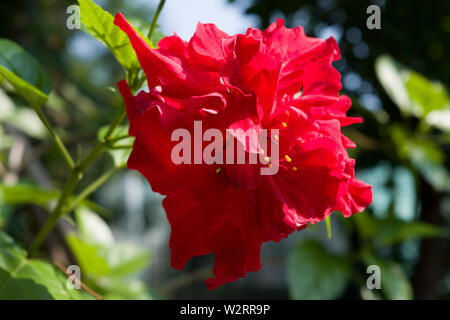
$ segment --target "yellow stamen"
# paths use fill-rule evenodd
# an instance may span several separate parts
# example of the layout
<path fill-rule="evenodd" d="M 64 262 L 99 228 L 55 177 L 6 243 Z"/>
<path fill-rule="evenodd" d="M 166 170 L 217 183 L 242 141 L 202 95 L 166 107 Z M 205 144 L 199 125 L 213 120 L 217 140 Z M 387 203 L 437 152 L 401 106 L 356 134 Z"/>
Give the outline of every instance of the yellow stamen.
<path fill-rule="evenodd" d="M 272 164 L 270 163 L 267 165 L 269 169 L 270 167 L 271 169 Z"/>
<path fill-rule="evenodd" d="M 217 170 L 216 168 L 216 173 L 219 173 L 220 172 L 222 168 L 218 168 Z"/>
<path fill-rule="evenodd" d="M 282 122 L 281 124 L 285 129 L 287 126 L 286 122 Z"/>
<path fill-rule="evenodd" d="M 265 156 L 264 159 L 264 161 L 268 162 L 270 159 L 269 157 Z"/>
<path fill-rule="evenodd" d="M 261 154 L 264 154 L 265 153 L 263 149 L 261 149 L 259 150 Z"/>
<path fill-rule="evenodd" d="M 285 155 L 285 158 L 287 162 L 291 162 L 293 160 L 287 155 Z"/>
<path fill-rule="evenodd" d="M 279 136 L 278 135 L 274 135 L 274 139 L 278 141 L 279 140 Z"/>
<path fill-rule="evenodd" d="M 297 171 L 297 167 L 292 167 L 292 169 L 293 171 Z"/>

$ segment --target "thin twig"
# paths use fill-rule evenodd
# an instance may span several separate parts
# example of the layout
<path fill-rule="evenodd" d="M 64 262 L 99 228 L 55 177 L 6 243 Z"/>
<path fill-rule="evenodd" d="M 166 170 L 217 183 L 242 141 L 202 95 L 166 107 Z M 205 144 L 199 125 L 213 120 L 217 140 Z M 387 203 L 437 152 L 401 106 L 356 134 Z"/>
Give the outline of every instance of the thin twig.
<path fill-rule="evenodd" d="M 165 3 L 165 0 L 161 0 L 158 6 L 152 21 L 150 29 L 148 35 L 148 39 L 151 40 L 151 38 L 156 27 L 156 24 L 163 7 Z"/>
<path fill-rule="evenodd" d="M 79 283 L 82 289 L 89 293 L 91 295 L 96 299 L 99 300 L 104 300 L 104 298 L 97 293 L 86 285 L 87 284 L 83 283 L 81 279 L 75 278 L 76 279 L 75 281 Z M 69 273 L 68 273 L 66 268 L 60 263 L 57 261 L 51 261 L 52 263 L 62 271 L 69 277 L 73 275 Z"/>
<path fill-rule="evenodd" d="M 72 169 L 76 166 L 70 154 L 66 148 L 64 144 L 60 138 L 53 130 L 49 122 L 42 111 L 41 108 L 35 108 L 34 110 L 45 127 L 50 135 L 60 153 L 70 169 Z"/>

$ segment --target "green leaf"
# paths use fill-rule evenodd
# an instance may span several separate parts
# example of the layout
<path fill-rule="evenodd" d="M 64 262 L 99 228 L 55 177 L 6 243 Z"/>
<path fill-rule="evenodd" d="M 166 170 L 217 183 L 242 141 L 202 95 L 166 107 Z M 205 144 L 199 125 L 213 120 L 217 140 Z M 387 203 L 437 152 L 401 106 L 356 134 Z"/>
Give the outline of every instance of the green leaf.
<path fill-rule="evenodd" d="M 25 250 L 20 247 L 7 235 L 0 230 L 0 300 L 11 299 L 25 299 L 42 300 L 59 299 L 63 300 L 80 299 L 94 299 L 84 291 L 75 289 L 71 290 L 66 287 L 66 276 L 64 273 L 48 262 L 34 259 L 27 259 Z"/>
<path fill-rule="evenodd" d="M 380 268 L 381 274 L 381 290 L 384 294 L 387 299 L 394 300 L 409 300 L 413 299 L 413 291 L 410 283 L 401 266 L 397 263 L 378 259 L 369 254 L 365 253 L 362 256 L 364 262 L 367 266 L 372 265 L 376 265 Z"/>
<path fill-rule="evenodd" d="M 391 217 L 383 219 L 376 219 L 366 213 L 367 214 L 358 214 L 353 217 L 358 229 L 358 233 L 364 238 L 373 240 L 376 246 L 389 246 L 403 242 L 426 237 L 448 237 L 448 231 L 442 227 L 422 222 L 407 222 Z"/>
<path fill-rule="evenodd" d="M 80 266 L 81 271 L 89 277 L 103 276 L 110 272 L 110 268 L 107 259 L 107 247 L 113 245 L 113 237 L 108 225 L 96 214 L 86 208 L 80 207 L 75 212 L 75 218 L 79 232 L 78 235 L 73 233 L 66 235 L 66 240 L 68 245 L 75 256 Z"/>
<path fill-rule="evenodd" d="M 87 29 L 89 33 L 104 44 L 111 52 L 125 69 L 131 72 L 134 72 L 140 68 L 139 62 L 126 34 L 120 30 L 121 29 L 114 24 L 114 17 L 91 0 L 78 0 L 80 6 L 81 22 Z M 144 40 L 152 47 L 154 47 L 146 37 L 139 33 Z"/>
<path fill-rule="evenodd" d="M 450 107 L 447 107 L 447 108 L 439 110 L 434 110 L 427 114 L 426 118 L 425 119 L 426 123 L 439 129 L 447 133 L 447 138 L 450 131 Z"/>
<path fill-rule="evenodd" d="M 406 223 L 402 221 L 395 219 L 387 219 L 381 223 L 380 232 L 377 236 L 377 242 L 381 245 L 387 246 L 419 238 L 444 236 L 446 234 L 445 230 L 441 227 L 430 224 L 423 222 L 414 222 Z"/>
<path fill-rule="evenodd" d="M 112 246 L 114 242 L 112 233 L 108 225 L 95 213 L 84 207 L 79 207 L 75 212 L 75 217 L 80 235 L 83 241 L 99 246 L 103 247 Z"/>
<path fill-rule="evenodd" d="M 103 297 L 107 300 L 149 300 L 152 298 L 144 282 L 137 279 L 131 279 L 133 280 L 125 279 L 113 279 L 107 282 L 106 282 L 103 288 L 106 292 Z"/>
<path fill-rule="evenodd" d="M 396 145 L 399 156 L 404 159 L 410 160 L 413 165 L 433 187 L 440 191 L 450 191 L 450 176 L 444 165 L 445 153 L 434 140 L 416 137 L 403 127 L 398 125 L 390 125 L 389 132 L 395 145 Z"/>
<path fill-rule="evenodd" d="M 399 108 L 403 114 L 408 116 L 413 115 L 420 119 L 424 119 L 429 125 L 434 125 L 434 121 L 429 122 L 427 115 L 433 111 L 445 109 L 449 111 L 450 107 L 449 96 L 445 87 L 442 83 L 435 81 L 431 81 L 420 74 L 404 66 L 388 55 L 383 55 L 377 58 L 375 65 L 375 70 L 379 80 L 386 92 L 392 100 Z M 448 125 L 443 127 L 448 128 Z"/>
<path fill-rule="evenodd" d="M 120 167 L 125 166 L 130 155 L 131 151 L 131 147 L 130 148 L 120 149 L 108 149 L 108 153 L 113 160 L 115 167 Z M 128 132 L 129 128 L 127 125 L 117 126 L 110 138 L 112 139 L 125 136 L 128 136 Z M 113 147 L 122 146 L 130 146 L 133 144 L 135 138 L 130 136 L 128 137 L 114 143 L 113 142 Z M 99 141 L 103 141 L 103 137 L 104 137 L 107 131 L 109 126 L 102 126 L 98 131 L 98 137 Z"/>
<path fill-rule="evenodd" d="M 35 186 L 30 185 L 20 184 L 12 186 L 0 184 L 0 192 L 3 196 L 3 202 L 6 204 L 12 204 L 10 205 L 27 203 L 34 204 L 40 206 L 46 206 L 50 201 L 59 198 L 60 192 L 56 190 L 45 190 Z"/>
<path fill-rule="evenodd" d="M 105 298 L 124 299 L 149 299 L 150 297 L 144 284 L 130 277 L 146 268 L 150 261 L 150 255 L 147 250 L 128 242 L 114 242 L 111 231 L 106 223 L 96 214 L 85 209 L 78 209 L 75 213 L 79 234 L 70 234 L 66 236 L 67 242 L 80 266 L 82 274 L 87 277 L 87 280 L 95 286 Z"/>
<path fill-rule="evenodd" d="M 14 42 L 7 39 L 0 39 L 0 75 L 5 78 L 26 101 L 34 108 L 38 108 L 45 104 L 48 99 L 48 94 L 51 88 L 51 84 L 49 76 L 42 68 L 36 59 L 30 55 L 22 48 Z"/>
<path fill-rule="evenodd" d="M 411 108 L 411 103 L 405 84 L 411 72 L 391 57 L 388 55 L 382 55 L 376 59 L 375 66 L 375 72 L 386 93 L 405 115 L 410 115 L 414 112 Z"/>
<path fill-rule="evenodd" d="M 52 201 L 58 199 L 60 195 L 60 191 L 56 190 L 52 190 L 42 189 L 39 187 L 33 185 L 23 184 L 19 184 L 11 186 L 9 185 L 5 185 L 0 183 L 0 195 L 3 199 L 3 203 L 11 205 L 24 204 L 32 204 L 43 207 L 47 207 Z M 91 201 L 87 200 L 83 200 L 80 205 L 87 207 L 93 210 L 98 211 L 105 212 L 106 210 L 97 204 Z M 71 200 L 74 198 L 72 196 Z"/>
<path fill-rule="evenodd" d="M 449 97 L 446 89 L 444 85 L 438 82 L 432 82 L 420 74 L 414 71 L 410 71 L 410 75 L 405 84 L 409 96 L 413 102 L 417 104 L 423 114 L 425 115 L 434 110 L 438 110 L 443 109 L 447 105 L 449 101 Z"/>
<path fill-rule="evenodd" d="M 95 245 L 87 243 L 74 234 L 66 234 L 66 240 L 68 245 L 72 252 L 75 256 L 80 269 L 83 276 L 92 277 L 105 275 L 109 273 L 110 269 L 106 260 L 106 259 L 101 256 L 101 251 L 102 249 Z"/>
<path fill-rule="evenodd" d="M 288 273 L 288 281 L 290 297 L 294 299 L 334 299 L 339 297 L 344 291 L 351 275 L 351 264 L 349 260 L 329 254 L 320 242 L 310 240 L 306 240 L 300 242 L 290 255 L 287 263 Z"/>
<path fill-rule="evenodd" d="M 134 244 L 130 243 L 118 243 L 112 247 L 108 257 L 109 265 L 111 266 L 111 270 L 110 277 L 121 277 L 125 275 L 128 275 L 139 272 L 147 267 L 150 261 L 150 256 L 149 251 L 143 248 L 138 247 Z"/>
<path fill-rule="evenodd" d="M 85 246 L 90 251 L 90 255 L 94 256 L 96 254 L 100 258 L 108 265 L 108 271 L 105 267 L 101 270 L 110 276 L 121 276 L 137 272 L 145 268 L 149 264 L 150 256 L 146 250 L 131 243 L 125 242 L 115 242 L 111 231 L 108 225 L 95 213 L 85 208 L 81 207 L 75 211 L 75 217 L 79 232 L 78 243 L 74 239 L 69 240 L 79 247 Z M 78 252 L 83 256 L 84 250 L 75 250 Z M 94 254 L 93 248 L 96 249 Z M 78 257 L 80 255 L 74 254 Z"/>

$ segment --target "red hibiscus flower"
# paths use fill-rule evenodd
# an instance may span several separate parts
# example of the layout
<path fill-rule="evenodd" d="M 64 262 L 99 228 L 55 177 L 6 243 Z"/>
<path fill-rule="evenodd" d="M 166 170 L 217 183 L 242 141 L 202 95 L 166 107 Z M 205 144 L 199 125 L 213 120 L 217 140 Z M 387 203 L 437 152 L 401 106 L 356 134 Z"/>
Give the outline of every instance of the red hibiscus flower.
<path fill-rule="evenodd" d="M 307 37 L 301 27 L 288 30 L 280 19 L 263 31 L 250 28 L 246 34 L 228 35 L 212 24 L 198 24 L 196 31 L 188 43 L 175 34 L 161 39 L 158 49 L 151 49 L 119 12 L 114 21 L 128 36 L 147 78 L 149 90 L 132 95 L 125 81 L 118 82 L 118 86 L 125 101 L 130 125 L 130 134 L 137 137 L 127 167 L 138 170 L 149 182 L 153 190 L 166 196 L 163 205 L 172 228 L 170 237 L 171 265 L 181 270 L 190 258 L 215 252 L 214 277 L 205 281 L 210 289 L 245 276 L 247 272 L 260 269 L 260 247 L 263 242 L 280 240 L 295 231 L 322 220 L 334 211 L 341 211 L 345 217 L 361 211 L 372 202 L 371 187 L 354 177 L 354 160 L 349 158 L 346 149 L 356 145 L 341 133 L 341 127 L 362 121 L 363 119 L 345 116 L 352 103 L 348 97 L 339 95 L 340 75 L 330 64 L 341 56 L 334 38 L 324 40 Z M 259 168 L 271 164 L 175 164 L 170 157 L 175 143 L 170 139 L 174 129 L 183 128 L 193 132 L 193 122 L 202 120 L 203 129 L 216 128 L 222 131 L 229 129 L 279 129 L 279 134 L 269 139 L 279 147 L 278 172 L 273 175 L 260 175 Z M 241 143 L 248 154 L 262 152 L 257 137 L 234 134 L 231 138 Z"/>

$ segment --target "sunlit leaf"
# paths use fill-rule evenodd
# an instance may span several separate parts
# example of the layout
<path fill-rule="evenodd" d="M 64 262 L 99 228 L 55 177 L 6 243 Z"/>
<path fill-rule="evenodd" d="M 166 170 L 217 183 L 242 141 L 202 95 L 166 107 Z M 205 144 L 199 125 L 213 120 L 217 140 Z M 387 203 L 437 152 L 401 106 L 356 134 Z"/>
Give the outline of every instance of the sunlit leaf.
<path fill-rule="evenodd" d="M 110 276 L 119 277 L 135 273 L 141 271 L 147 267 L 150 261 L 150 254 L 148 251 L 148 249 L 139 247 L 132 243 L 121 242 L 116 244 L 112 249 L 108 257 L 109 263 L 111 267 L 111 271 Z"/>
<path fill-rule="evenodd" d="M 376 59 L 375 66 L 376 74 L 385 91 L 402 112 L 407 115 L 411 115 L 413 112 L 411 109 L 411 103 L 405 84 L 410 75 L 410 71 L 396 61 L 391 56 L 383 55 Z"/>
<path fill-rule="evenodd" d="M 89 277 L 96 276 L 102 276 L 108 274 L 110 270 L 106 259 L 101 256 L 101 248 L 93 244 L 88 243 L 84 241 L 74 234 L 66 234 L 66 241 L 73 254 L 75 255 L 77 262 L 80 267 L 81 272 L 83 276 L 85 275 Z"/>
<path fill-rule="evenodd" d="M 95 245 L 104 246 L 112 246 L 114 241 L 112 233 L 109 227 L 102 218 L 95 213 L 83 207 L 79 207 L 75 212 L 75 217 L 79 231 L 83 240 L 87 242 Z"/>
<path fill-rule="evenodd" d="M 447 134 L 450 133 L 450 107 L 446 107 L 448 108 L 438 110 L 434 110 L 427 114 L 425 121 L 430 125 L 440 129 L 441 130 L 447 133 Z"/>
<path fill-rule="evenodd" d="M 447 90 L 443 84 L 439 82 L 430 80 L 415 71 L 404 66 L 388 55 L 383 55 L 377 58 L 375 65 L 375 69 L 378 79 L 389 96 L 402 112 L 403 114 L 408 116 L 413 115 L 421 119 L 424 119 L 426 123 L 448 130 L 448 124 L 441 121 L 436 121 L 436 115 L 429 117 L 427 115 L 438 110 L 438 114 L 447 114 L 450 109 L 450 99 Z"/>
<path fill-rule="evenodd" d="M 114 17 L 91 0 L 78 0 L 80 7 L 81 21 L 89 33 L 104 44 L 108 48 L 118 61 L 126 70 L 131 71 L 139 70 L 140 66 L 136 55 L 132 47 L 126 34 L 119 29 L 114 23 Z M 142 38 L 146 40 L 149 45 L 153 46 L 149 40 L 145 36 L 141 34 Z"/>
<path fill-rule="evenodd" d="M 447 93 L 446 89 L 444 85 L 438 82 L 433 82 L 416 72 L 411 71 L 408 79 L 405 84 L 409 96 L 413 102 L 417 104 L 424 116 L 425 115 L 434 110 L 439 110 L 444 108 L 449 102 L 449 97 Z"/>

